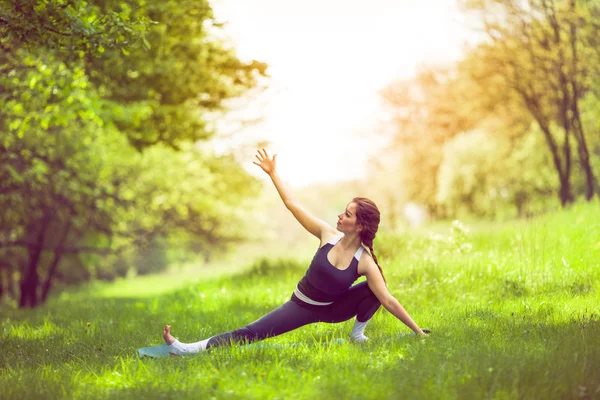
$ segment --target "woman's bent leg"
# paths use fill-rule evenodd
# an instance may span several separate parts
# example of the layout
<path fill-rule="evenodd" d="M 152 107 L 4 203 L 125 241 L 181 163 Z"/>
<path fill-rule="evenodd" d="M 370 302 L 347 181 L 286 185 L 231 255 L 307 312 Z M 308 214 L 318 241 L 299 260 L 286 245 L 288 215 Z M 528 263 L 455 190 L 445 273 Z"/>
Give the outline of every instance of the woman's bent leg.
<path fill-rule="evenodd" d="M 225 346 L 232 344 L 250 343 L 279 335 L 298 328 L 305 325 L 318 321 L 317 313 L 302 307 L 290 300 L 276 309 L 250 324 L 244 327 L 212 337 L 208 342 L 207 349 L 212 347 Z"/>
<path fill-rule="evenodd" d="M 364 281 L 350 288 L 343 298 L 339 299 L 331 305 L 326 320 L 321 320 L 324 322 L 342 322 L 356 316 L 355 324 L 350 335 L 351 339 L 359 342 L 366 341 L 367 337 L 363 333 L 368 322 L 380 306 L 380 302 L 370 289 L 366 281 Z"/>
<path fill-rule="evenodd" d="M 325 318 L 322 322 L 329 322 L 333 323 L 342 322 L 356 316 L 359 321 L 364 322 L 368 321 L 374 314 L 381 305 L 379 301 L 369 288 L 367 282 L 365 281 L 351 287 L 348 291 L 342 298 L 335 301 L 332 305 L 328 307 L 328 311 Z"/>

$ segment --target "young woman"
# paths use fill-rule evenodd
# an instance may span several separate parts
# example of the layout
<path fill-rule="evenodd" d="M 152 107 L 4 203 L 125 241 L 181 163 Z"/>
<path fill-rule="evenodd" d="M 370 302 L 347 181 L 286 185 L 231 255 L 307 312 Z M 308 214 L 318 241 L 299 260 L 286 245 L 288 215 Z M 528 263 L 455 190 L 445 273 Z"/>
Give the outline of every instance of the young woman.
<path fill-rule="evenodd" d="M 354 198 L 338 217 L 336 229 L 313 216 L 294 200 L 283 184 L 276 172 L 276 154 L 271 158 L 263 148 L 257 152 L 255 164 L 259 166 L 269 175 L 285 205 L 304 228 L 319 239 L 321 243 L 304 277 L 300 280 L 289 301 L 247 326 L 194 343 L 181 343 L 170 334 L 170 325 L 165 326 L 163 334 L 171 353 L 177 355 L 194 354 L 214 347 L 240 343 L 248 343 L 279 335 L 311 323 L 321 322 L 336 323 L 356 317 L 354 326 L 350 335 L 351 340 L 359 342 L 368 340 L 363 333 L 368 322 L 377 310 L 382 305 L 418 335 L 427 335 L 412 319 L 397 300 L 388 292 L 383 274 L 373 250 L 373 243 L 380 220 L 380 214 L 375 204 L 366 198 Z M 366 281 L 352 286 L 359 276 L 366 276 Z M 370 251 L 365 251 L 365 245 Z"/>

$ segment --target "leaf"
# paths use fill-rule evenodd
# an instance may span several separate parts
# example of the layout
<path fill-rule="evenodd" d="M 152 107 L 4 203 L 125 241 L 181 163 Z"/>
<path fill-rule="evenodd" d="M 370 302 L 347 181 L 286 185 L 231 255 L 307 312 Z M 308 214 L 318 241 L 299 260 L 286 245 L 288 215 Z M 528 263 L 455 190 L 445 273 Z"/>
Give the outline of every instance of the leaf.
<path fill-rule="evenodd" d="M 12 131 L 17 130 L 21 124 L 22 123 L 22 119 L 14 119 L 9 125 L 9 129 Z"/>
<path fill-rule="evenodd" d="M 10 165 L 6 165 L 7 168 L 10 174 L 13 179 L 20 183 L 22 183 L 24 182 L 24 178 Z"/>
<path fill-rule="evenodd" d="M 49 126 L 50 122 L 50 118 L 46 116 L 42 118 L 40 122 L 40 127 L 41 125 L 42 129 L 47 130 Z"/>

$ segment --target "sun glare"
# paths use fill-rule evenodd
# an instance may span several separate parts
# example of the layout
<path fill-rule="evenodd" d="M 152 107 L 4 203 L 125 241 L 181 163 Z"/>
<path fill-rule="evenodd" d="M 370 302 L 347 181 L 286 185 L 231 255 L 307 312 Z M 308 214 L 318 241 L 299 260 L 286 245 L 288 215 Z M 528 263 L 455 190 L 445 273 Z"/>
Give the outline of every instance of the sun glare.
<path fill-rule="evenodd" d="M 407 78 L 414 74 L 419 65 L 448 62 L 460 56 L 462 44 L 467 38 L 453 0 L 431 0 L 420 1 L 376 0 L 369 2 L 330 0 L 325 1 L 221 0 L 212 2 L 217 18 L 227 22 L 226 29 L 242 59 L 257 59 L 269 63 L 271 94 L 261 123 L 246 130 L 244 135 L 269 141 L 271 150 L 279 154 L 279 168 L 282 176 L 295 187 L 319 181 L 331 181 L 363 177 L 365 161 L 381 144 L 381 138 L 374 140 L 372 135 L 377 128 L 380 106 L 378 91 L 394 80 Z"/>

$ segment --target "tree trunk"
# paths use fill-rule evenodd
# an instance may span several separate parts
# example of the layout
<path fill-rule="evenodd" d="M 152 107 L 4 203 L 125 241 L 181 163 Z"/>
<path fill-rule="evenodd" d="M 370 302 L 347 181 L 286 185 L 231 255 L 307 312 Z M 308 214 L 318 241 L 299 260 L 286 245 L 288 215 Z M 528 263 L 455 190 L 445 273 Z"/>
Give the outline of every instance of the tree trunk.
<path fill-rule="evenodd" d="M 560 123 L 564 131 L 563 155 L 564 159 L 563 172 L 560 177 L 560 185 L 559 196 L 563 207 L 574 200 L 571 188 L 570 181 L 572 161 L 572 153 L 570 143 L 570 137 L 572 133 L 572 121 L 569 115 L 572 105 L 576 101 L 570 90 L 570 86 L 576 78 L 574 76 L 570 81 L 565 71 L 566 65 L 565 56 L 561 39 L 561 28 L 558 20 L 556 16 L 555 6 L 552 1 L 552 6 L 545 11 L 552 10 L 547 16 L 554 33 L 554 44 L 558 51 L 559 62 L 555 66 L 554 70 L 558 78 L 560 94 L 561 92 L 560 100 L 557 99 Z"/>
<path fill-rule="evenodd" d="M 12 272 L 13 266 L 8 262 L 4 261 L 0 261 L 0 299 L 6 294 L 10 295 L 11 288 Z"/>
<path fill-rule="evenodd" d="M 41 298 L 40 299 L 40 303 L 45 303 L 47 299 L 49 292 L 51 288 L 51 283 L 57 269 L 58 265 L 63 253 L 60 251 L 55 251 L 54 256 L 49 268 L 48 275 L 43 285 Z"/>
<path fill-rule="evenodd" d="M 568 132 L 565 132 L 564 153 L 564 165 L 561 161 L 558 145 L 553 137 L 548 124 L 538 110 L 537 101 L 523 93 L 521 94 L 529 110 L 538 124 L 543 133 L 549 148 L 551 152 L 555 168 L 559 178 L 559 199 L 563 208 L 568 204 L 573 202 L 574 198 L 571 187 L 570 176 L 571 165 L 569 136 Z"/>
<path fill-rule="evenodd" d="M 34 248 L 29 250 L 30 255 L 28 265 L 25 273 L 21 281 L 20 288 L 20 296 L 19 307 L 24 308 L 28 306 L 34 308 L 37 304 L 37 288 L 39 280 L 37 269 L 37 267 L 41 253 L 41 249 Z"/>
<path fill-rule="evenodd" d="M 17 290 L 16 292 L 15 284 L 14 273 L 12 269 L 8 271 L 7 278 L 7 291 L 9 298 L 14 299 L 16 299 L 17 295 Z"/>
<path fill-rule="evenodd" d="M 586 198 L 589 202 L 593 198 L 597 184 L 596 178 L 590 163 L 589 151 L 586 140 L 584 129 L 581 121 L 578 104 L 580 96 L 577 71 L 578 62 L 577 43 L 577 28 L 575 23 L 571 20 L 569 24 L 570 32 L 570 43 L 572 60 L 573 74 L 571 81 L 571 86 L 573 93 L 572 111 L 574 132 L 578 145 L 578 151 L 580 164 L 586 179 Z M 572 14 L 575 14 L 576 4 L 575 0 L 571 0 L 569 3 Z"/>
<path fill-rule="evenodd" d="M 575 125 L 576 131 L 576 137 L 578 144 L 578 152 L 580 165 L 584 173 L 586 182 L 586 200 L 590 201 L 595 196 L 595 189 L 597 186 L 597 180 L 595 176 L 591 165 L 588 148 L 583 127 L 580 121 L 579 111 L 576 106 L 575 115 L 576 121 Z"/>
<path fill-rule="evenodd" d="M 28 248 L 29 258 L 28 264 L 23 274 L 20 286 L 20 296 L 19 307 L 24 308 L 28 306 L 32 308 L 37 307 L 37 290 L 39 281 L 38 266 L 43 249 L 45 233 L 49 221 L 46 216 L 42 221 L 42 222 L 34 244 Z"/>
<path fill-rule="evenodd" d="M 561 204 L 563 208 L 569 204 L 573 202 L 574 198 L 572 193 L 571 186 L 570 182 L 568 178 L 564 176 L 560 176 L 560 180 L 559 197 Z"/>
<path fill-rule="evenodd" d="M 60 250 L 66 241 L 69 232 L 71 228 L 71 223 L 67 222 L 64 232 L 58 243 L 58 249 L 54 251 L 54 257 L 50 265 L 47 277 L 43 285 L 41 300 L 42 303 L 45 303 L 51 288 L 51 284 L 52 280 L 55 275 L 60 260 L 62 257 L 64 251 Z"/>
<path fill-rule="evenodd" d="M 571 175 L 572 159 L 572 155 L 570 143 L 570 132 L 564 132 L 564 140 L 563 151 L 565 164 L 564 165 L 565 168 L 563 172 L 564 182 L 564 186 L 561 180 L 561 203 L 564 199 L 563 207 L 568 204 L 573 202 L 575 197 L 572 192 L 571 181 L 570 182 Z M 564 193 L 562 190 L 564 187 Z"/>

